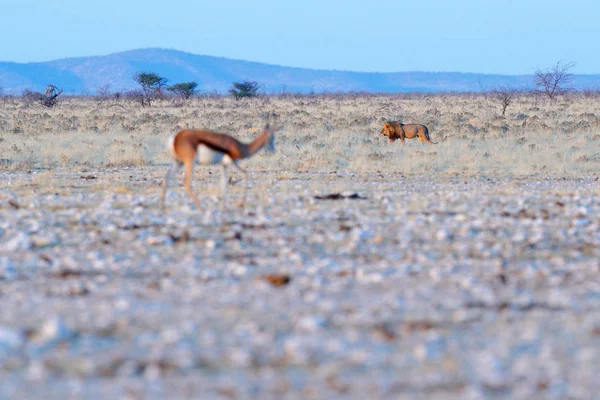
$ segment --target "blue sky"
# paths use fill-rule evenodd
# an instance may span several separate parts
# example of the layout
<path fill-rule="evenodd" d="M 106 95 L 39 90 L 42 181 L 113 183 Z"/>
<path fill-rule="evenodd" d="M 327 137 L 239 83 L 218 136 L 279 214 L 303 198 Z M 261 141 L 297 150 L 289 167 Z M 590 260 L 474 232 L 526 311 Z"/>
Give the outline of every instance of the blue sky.
<path fill-rule="evenodd" d="M 213 1 L 102 0 L 0 0 L 3 19 L 0 25 L 0 61 L 30 62 L 80 56 L 100 55 L 139 48 L 162 47 L 195 53 L 299 67 L 382 72 L 405 71 L 448 71 L 517 74 L 530 74 L 536 67 L 547 68 L 560 60 L 577 62 L 574 73 L 600 73 L 600 54 L 597 50 L 600 37 L 600 2 L 589 0 L 415 0 L 407 1 L 379 0 L 360 1 L 293 0 Z"/>

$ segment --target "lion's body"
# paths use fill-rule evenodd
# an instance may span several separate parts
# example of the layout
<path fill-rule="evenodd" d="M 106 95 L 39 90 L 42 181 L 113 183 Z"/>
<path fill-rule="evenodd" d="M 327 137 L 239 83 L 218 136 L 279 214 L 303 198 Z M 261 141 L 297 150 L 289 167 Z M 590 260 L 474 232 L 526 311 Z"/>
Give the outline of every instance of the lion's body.
<path fill-rule="evenodd" d="M 385 122 L 380 133 L 389 138 L 390 142 L 400 139 L 404 143 L 406 139 L 418 138 L 420 143 L 426 142 L 430 144 L 435 144 L 430 139 L 428 129 L 425 125 L 419 124 L 403 124 L 398 121 L 392 121 L 388 122 Z"/>

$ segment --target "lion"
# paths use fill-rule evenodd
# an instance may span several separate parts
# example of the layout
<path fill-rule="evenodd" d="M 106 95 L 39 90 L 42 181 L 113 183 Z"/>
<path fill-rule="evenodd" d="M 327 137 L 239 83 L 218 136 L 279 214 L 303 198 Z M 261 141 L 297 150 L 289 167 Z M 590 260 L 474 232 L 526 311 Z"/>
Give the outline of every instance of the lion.
<path fill-rule="evenodd" d="M 420 143 L 426 142 L 431 145 L 437 143 L 430 140 L 428 129 L 425 125 L 419 124 L 403 124 L 398 121 L 390 121 L 384 123 L 381 132 L 381 134 L 389 138 L 390 142 L 400 139 L 404 144 L 406 139 L 412 139 L 418 137 Z"/>

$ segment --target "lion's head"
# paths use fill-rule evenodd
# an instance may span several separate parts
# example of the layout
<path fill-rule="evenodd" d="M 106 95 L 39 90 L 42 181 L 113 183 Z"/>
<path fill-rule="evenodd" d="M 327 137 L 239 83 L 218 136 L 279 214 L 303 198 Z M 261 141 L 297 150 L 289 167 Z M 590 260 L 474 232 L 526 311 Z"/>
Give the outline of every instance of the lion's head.
<path fill-rule="evenodd" d="M 397 133 L 397 129 L 395 125 L 397 125 L 397 122 L 385 122 L 383 125 L 381 132 L 382 135 L 388 137 L 388 138 L 390 142 L 394 142 L 396 140 L 400 137 Z"/>

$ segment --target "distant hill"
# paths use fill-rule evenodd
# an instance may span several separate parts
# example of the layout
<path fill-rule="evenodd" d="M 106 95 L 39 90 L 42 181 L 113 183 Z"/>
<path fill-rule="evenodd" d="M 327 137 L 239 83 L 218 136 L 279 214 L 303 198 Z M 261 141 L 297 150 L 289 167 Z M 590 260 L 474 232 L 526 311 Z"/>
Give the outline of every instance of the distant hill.
<path fill-rule="evenodd" d="M 321 92 L 356 91 L 379 92 L 402 92 L 479 91 L 501 85 L 508 85 L 516 87 L 531 87 L 533 79 L 531 75 L 497 75 L 470 73 L 432 72 L 410 72 L 380 73 L 321 70 L 287 67 L 211 56 L 197 55 L 175 50 L 157 49 L 139 49 L 103 56 L 72 58 L 36 63 L 0 62 L 0 87 L 7 93 L 19 94 L 23 89 L 42 90 L 49 82 L 64 89 L 67 94 L 95 93 L 99 87 L 108 84 L 111 90 L 130 89 L 137 86 L 132 77 L 135 72 L 142 71 L 154 72 L 169 79 L 170 83 L 197 81 L 202 92 L 226 92 L 234 81 L 254 80 L 263 85 L 263 90 L 269 92 L 281 91 L 283 87 L 290 92 Z M 576 75 L 573 86 L 578 89 L 591 88 L 600 88 L 600 74 L 590 75 Z"/>

